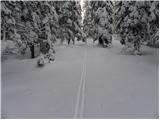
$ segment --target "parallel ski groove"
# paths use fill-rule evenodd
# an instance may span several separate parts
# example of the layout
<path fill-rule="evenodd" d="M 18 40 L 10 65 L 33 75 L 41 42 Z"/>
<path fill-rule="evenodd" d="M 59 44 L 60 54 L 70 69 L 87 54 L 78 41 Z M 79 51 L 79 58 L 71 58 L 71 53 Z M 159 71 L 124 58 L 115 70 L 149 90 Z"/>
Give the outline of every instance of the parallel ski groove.
<path fill-rule="evenodd" d="M 87 51 L 85 50 L 83 61 L 82 63 L 83 63 L 82 71 L 80 83 L 77 95 L 77 99 L 76 103 L 75 110 L 74 118 L 83 118 L 84 107 L 85 97 L 85 83 L 86 79 L 85 81 L 86 75 L 86 63 L 87 55 Z"/>

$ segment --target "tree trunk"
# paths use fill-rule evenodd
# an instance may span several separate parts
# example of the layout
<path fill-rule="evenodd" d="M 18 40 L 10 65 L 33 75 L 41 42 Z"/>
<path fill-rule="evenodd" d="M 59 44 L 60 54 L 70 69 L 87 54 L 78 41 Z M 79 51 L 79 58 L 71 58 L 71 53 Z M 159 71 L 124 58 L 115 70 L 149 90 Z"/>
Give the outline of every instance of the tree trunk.
<path fill-rule="evenodd" d="M 1 40 L 5 41 L 6 39 L 6 31 L 4 29 L 3 34 L 3 39 Z"/>
<path fill-rule="evenodd" d="M 99 38 L 99 44 L 102 45 L 103 45 L 103 43 L 102 34 Z"/>
<path fill-rule="evenodd" d="M 147 24 L 147 31 L 146 29 L 145 39 L 148 41 L 150 41 L 150 26 L 148 22 Z"/>
<path fill-rule="evenodd" d="M 31 58 L 35 58 L 34 47 L 34 45 L 31 45 L 30 48 L 31 54 Z"/>

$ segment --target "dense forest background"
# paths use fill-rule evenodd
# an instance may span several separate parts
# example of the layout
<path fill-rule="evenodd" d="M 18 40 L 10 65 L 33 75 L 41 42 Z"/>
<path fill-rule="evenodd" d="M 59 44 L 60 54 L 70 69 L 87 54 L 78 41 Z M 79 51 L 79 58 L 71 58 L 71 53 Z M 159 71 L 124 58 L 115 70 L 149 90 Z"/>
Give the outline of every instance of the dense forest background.
<path fill-rule="evenodd" d="M 134 46 L 134 50 L 140 52 L 141 45 L 146 45 L 154 47 L 158 47 L 159 43 L 159 2 L 157 1 L 99 1 L 83 1 L 84 5 L 82 8 L 81 1 L 1 1 L 1 39 L 3 43 L 6 43 L 8 40 L 16 45 L 16 53 L 24 54 L 29 47 L 33 58 L 35 57 L 33 48 L 36 46 L 40 46 L 40 51 L 45 49 L 43 44 L 46 42 L 49 43 L 50 48 L 59 40 L 62 42 L 66 40 L 68 41 L 68 45 L 72 41 L 74 44 L 75 39 L 85 41 L 90 36 L 94 41 L 98 40 L 100 44 L 105 45 L 103 44 L 111 43 L 113 34 L 119 35 L 121 44 L 127 45 L 128 43 Z M 13 49 L 9 49 L 9 45 L 6 45 L 2 51 L 4 53 L 13 52 Z M 82 21 L 82 12 L 84 14 L 84 18 Z"/>

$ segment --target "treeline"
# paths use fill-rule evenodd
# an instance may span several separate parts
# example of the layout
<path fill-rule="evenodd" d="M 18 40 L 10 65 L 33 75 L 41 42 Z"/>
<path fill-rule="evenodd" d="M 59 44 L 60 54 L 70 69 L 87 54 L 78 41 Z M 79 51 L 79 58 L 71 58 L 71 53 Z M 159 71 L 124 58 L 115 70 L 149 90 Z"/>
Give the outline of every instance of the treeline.
<path fill-rule="evenodd" d="M 80 1 L 1 1 L 1 40 L 11 40 L 15 42 L 19 48 L 19 50 L 22 54 L 25 53 L 26 48 L 30 46 L 31 53 L 33 53 L 33 46 L 43 43 L 45 39 L 51 48 L 53 43 L 57 41 L 59 37 L 62 43 L 65 39 L 68 41 L 68 45 L 71 41 L 74 43 L 75 38 L 85 41 L 86 37 L 91 37 L 95 40 L 99 40 L 99 43 L 105 47 L 112 43 L 112 35 L 116 34 L 120 35 L 121 39 L 120 41 L 122 45 L 128 46 L 132 46 L 134 53 L 141 53 L 141 44 L 150 46 L 159 47 L 159 1 L 85 1 L 84 8 L 83 8 L 85 12 L 83 24 L 81 24 L 82 20 L 81 15 L 81 10 Z"/>

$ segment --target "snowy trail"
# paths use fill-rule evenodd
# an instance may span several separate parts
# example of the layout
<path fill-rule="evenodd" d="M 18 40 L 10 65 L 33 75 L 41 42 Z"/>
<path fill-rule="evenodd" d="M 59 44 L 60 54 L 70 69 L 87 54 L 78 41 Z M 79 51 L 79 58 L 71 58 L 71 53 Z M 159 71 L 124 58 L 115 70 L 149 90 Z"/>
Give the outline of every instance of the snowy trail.
<path fill-rule="evenodd" d="M 123 55 L 120 52 L 122 48 L 118 41 L 113 41 L 113 48 L 102 48 L 96 45 L 90 44 L 89 45 L 79 44 L 71 47 L 61 46 L 56 46 L 56 59 L 53 63 L 47 64 L 42 68 L 35 67 L 36 63 L 36 59 L 31 60 L 31 59 L 20 60 L 14 59 L 2 62 L 2 118 L 53 118 L 125 118 L 158 118 L 158 50 L 151 48 L 144 48 L 145 52 L 143 56 Z"/>

